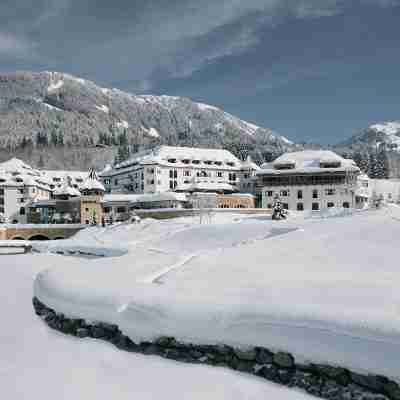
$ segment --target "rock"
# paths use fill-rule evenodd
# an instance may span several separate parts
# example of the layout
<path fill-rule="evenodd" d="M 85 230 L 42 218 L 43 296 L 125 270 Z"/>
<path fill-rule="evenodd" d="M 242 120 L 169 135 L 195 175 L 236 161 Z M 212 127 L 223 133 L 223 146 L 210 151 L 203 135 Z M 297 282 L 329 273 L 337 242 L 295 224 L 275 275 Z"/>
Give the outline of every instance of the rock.
<path fill-rule="evenodd" d="M 279 376 L 278 369 L 273 365 L 268 365 L 270 366 L 265 366 L 261 368 L 258 372 L 258 375 L 261 376 L 270 381 L 277 382 L 279 382 Z"/>
<path fill-rule="evenodd" d="M 85 328 L 78 328 L 76 331 L 76 336 L 80 338 L 85 338 L 89 336 L 89 330 Z"/>
<path fill-rule="evenodd" d="M 366 388 L 375 392 L 383 392 L 384 388 L 384 383 L 381 377 L 374 375 L 364 375 L 352 372 L 351 371 L 350 376 L 351 381 L 360 386 Z"/>
<path fill-rule="evenodd" d="M 92 336 L 93 338 L 97 338 L 98 339 L 106 337 L 106 333 L 104 329 L 101 327 L 96 325 L 92 327 L 92 332 L 91 330 Z"/>
<path fill-rule="evenodd" d="M 294 357 L 289 353 L 279 352 L 273 355 L 273 363 L 277 365 L 278 367 L 283 368 L 289 369 L 294 367 Z"/>
<path fill-rule="evenodd" d="M 151 344 L 146 347 L 143 349 L 142 347 L 143 353 L 143 354 L 148 355 L 161 355 L 163 352 L 161 347 L 155 344 Z"/>
<path fill-rule="evenodd" d="M 136 344 L 128 337 L 122 334 L 117 334 L 113 339 L 112 341 L 116 347 L 122 350 L 132 352 L 141 352 L 140 346 Z"/>
<path fill-rule="evenodd" d="M 172 347 L 176 345 L 177 343 L 175 339 L 176 338 L 163 336 L 155 340 L 155 344 L 156 344 L 162 347 Z"/>
<path fill-rule="evenodd" d="M 290 370 L 284 369 L 286 370 L 278 370 L 278 378 L 281 383 L 285 385 L 289 385 L 289 384 L 292 380 L 294 373 Z"/>
<path fill-rule="evenodd" d="M 240 359 L 240 360 L 249 361 L 254 361 L 256 358 L 256 350 L 253 348 L 247 350 L 235 349 L 233 350 L 236 357 Z"/>
<path fill-rule="evenodd" d="M 399 385 L 395 382 L 387 380 L 389 381 L 383 385 L 384 393 L 392 400 L 400 400 L 400 389 Z"/>
<path fill-rule="evenodd" d="M 64 319 L 61 323 L 61 331 L 66 334 L 74 334 L 76 331 L 74 321 L 70 319 Z"/>
<path fill-rule="evenodd" d="M 256 361 L 260 364 L 271 364 L 273 361 L 273 353 L 268 350 L 264 348 L 257 348 Z"/>
<path fill-rule="evenodd" d="M 182 359 L 185 359 L 184 355 L 181 354 L 178 350 L 174 349 L 167 349 L 166 354 L 166 358 L 176 360 L 178 361 Z"/>
<path fill-rule="evenodd" d="M 320 374 L 337 382 L 344 386 L 348 385 L 350 381 L 350 375 L 348 371 L 348 370 L 339 367 L 335 367 L 327 365 L 322 365 L 314 364 L 313 366 L 315 371 Z"/>
<path fill-rule="evenodd" d="M 201 352 L 197 350 L 193 349 L 192 348 L 189 352 L 190 356 L 196 359 L 198 359 L 204 356 L 204 353 Z"/>

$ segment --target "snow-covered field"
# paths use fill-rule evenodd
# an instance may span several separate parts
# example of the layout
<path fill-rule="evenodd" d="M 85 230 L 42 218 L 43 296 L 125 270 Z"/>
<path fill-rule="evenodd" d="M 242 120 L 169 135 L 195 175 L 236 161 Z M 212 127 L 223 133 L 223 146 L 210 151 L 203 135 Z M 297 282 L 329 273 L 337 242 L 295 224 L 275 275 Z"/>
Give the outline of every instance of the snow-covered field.
<path fill-rule="evenodd" d="M 191 218 L 159 222 L 150 221 L 137 225 L 123 225 L 109 229 L 96 229 L 81 232 L 75 240 L 51 244 L 56 247 L 94 243 L 100 246 L 125 245 L 126 255 L 71 264 L 63 258 L 51 270 L 41 273 L 35 283 L 35 294 L 46 304 L 68 315 L 116 323 L 135 340 L 152 339 L 162 335 L 172 335 L 183 341 L 202 343 L 222 343 L 240 346 L 258 345 L 292 352 L 301 359 L 332 363 L 359 370 L 400 377 L 397 349 L 400 344 L 400 294 L 398 290 L 400 272 L 397 266 L 397 239 L 400 234 L 400 208 L 393 207 L 379 211 L 361 212 L 351 216 L 317 219 L 294 218 L 287 222 L 274 222 L 263 216 L 244 217 L 228 215 L 221 216 L 209 225 L 199 225 Z"/>
<path fill-rule="evenodd" d="M 41 270 L 35 281 L 34 293 L 44 303 L 70 316 L 117 323 L 125 333 L 138 340 L 170 335 L 185 341 L 205 343 L 224 343 L 239 346 L 258 345 L 292 352 L 298 359 L 324 362 L 400 378 L 400 365 L 397 354 L 400 343 L 400 272 L 397 266 L 397 243 L 400 232 L 400 208 L 394 206 L 381 210 L 319 219 L 294 216 L 288 221 L 275 222 L 264 216 L 217 215 L 210 224 L 199 225 L 197 219 L 187 218 L 165 221 L 144 220 L 141 224 L 119 225 L 109 228 L 91 228 L 80 232 L 74 239 L 35 244 L 42 254 L 0 257 L 7 279 L 2 280 L 4 299 L 0 305 L 6 328 L 0 332 L 0 361 L 0 379 L 5 381 L 8 398 L 24 398 L 23 394 L 30 393 L 34 384 L 44 379 L 48 393 L 64 393 L 65 397 L 108 397 L 123 398 L 140 394 L 139 398 L 225 398 L 229 399 L 301 396 L 298 392 L 278 391 L 276 387 L 263 381 L 218 368 L 182 365 L 155 358 L 123 353 L 106 344 L 91 340 L 76 340 L 51 332 L 34 315 L 30 305 L 34 275 Z M 50 254 L 48 253 L 81 249 L 110 257 L 87 259 Z M 55 378 L 45 379 L 46 373 Z"/>
<path fill-rule="evenodd" d="M 170 399 L 179 400 L 198 399 L 255 400 L 269 398 L 284 400 L 302 400 L 310 397 L 300 392 L 283 388 L 255 377 L 220 368 L 182 364 L 151 356 L 144 356 L 123 352 L 104 342 L 91 339 L 77 339 L 59 334 L 49 329 L 33 312 L 31 302 L 33 294 L 32 285 L 36 274 L 42 270 L 61 264 L 72 267 L 78 266 L 83 261 L 78 258 L 53 255 L 35 255 L 0 256 L 0 264 L 2 268 L 0 313 L 2 320 L 0 332 L 0 378 L 1 398 L 11 400 L 40 399 L 44 400 L 65 399 L 92 399 L 141 400 Z"/>

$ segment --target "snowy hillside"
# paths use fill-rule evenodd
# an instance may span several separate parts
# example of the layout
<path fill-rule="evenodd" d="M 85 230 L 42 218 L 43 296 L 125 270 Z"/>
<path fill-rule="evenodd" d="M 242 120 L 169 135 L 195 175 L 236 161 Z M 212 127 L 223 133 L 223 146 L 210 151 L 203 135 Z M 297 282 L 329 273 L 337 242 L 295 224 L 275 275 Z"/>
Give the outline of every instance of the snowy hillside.
<path fill-rule="evenodd" d="M 400 178 L 400 121 L 393 121 L 389 122 L 376 123 L 371 125 L 366 129 L 334 147 L 334 150 L 347 157 L 352 158 L 357 161 L 358 165 L 367 173 L 371 176 L 377 178 L 383 178 L 387 177 L 396 178 Z M 381 158 L 380 162 L 387 165 L 383 168 L 387 171 L 385 173 L 376 175 L 374 172 L 376 165 L 367 165 L 374 162 L 375 158 Z"/>
<path fill-rule="evenodd" d="M 214 106 L 194 102 L 187 98 L 167 96 L 134 95 L 115 89 L 102 88 L 91 82 L 66 74 L 51 72 L 42 73 L 17 73 L 0 76 L 0 161 L 9 156 L 10 149 L 26 161 L 35 165 L 39 163 L 48 168 L 88 168 L 93 163 L 100 165 L 113 160 L 119 146 L 126 152 L 158 144 L 181 145 L 196 147 L 225 147 L 243 159 L 248 153 L 259 163 L 295 146 L 289 140 L 271 131 L 240 119 Z"/>
<path fill-rule="evenodd" d="M 38 275 L 35 284 L 35 294 L 44 303 L 70 316 L 115 323 L 135 340 L 150 340 L 163 335 L 170 336 L 192 343 L 221 343 L 244 347 L 255 345 L 292 352 L 298 359 L 337 365 L 396 378 L 400 377 L 397 349 L 400 344 L 400 326 L 398 316 L 400 297 L 397 287 L 400 277 L 396 262 L 396 239 L 400 234 L 400 209 L 394 207 L 380 211 L 359 212 L 355 215 L 317 220 L 296 218 L 284 223 L 270 221 L 265 217 L 225 217 L 209 225 L 199 225 L 191 219 L 174 220 L 161 222 L 145 221 L 139 225 L 123 225 L 110 229 L 93 229 L 80 233 L 74 240 L 57 243 L 41 244 L 42 250 L 67 251 L 70 246 L 88 245 L 113 247 L 113 243 L 124 243 L 125 256 L 83 261 L 79 264 L 69 262 L 68 258 L 57 257 L 53 268 Z"/>

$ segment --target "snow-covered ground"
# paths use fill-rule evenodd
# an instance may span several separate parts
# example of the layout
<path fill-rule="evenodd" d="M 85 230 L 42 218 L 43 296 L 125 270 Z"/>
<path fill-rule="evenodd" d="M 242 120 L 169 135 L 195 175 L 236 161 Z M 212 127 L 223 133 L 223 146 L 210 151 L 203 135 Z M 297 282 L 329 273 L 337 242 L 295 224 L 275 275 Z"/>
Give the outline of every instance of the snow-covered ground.
<path fill-rule="evenodd" d="M 193 218 L 165 221 L 146 221 L 137 225 L 121 225 L 108 229 L 92 229 L 80 232 L 74 240 L 54 243 L 49 246 L 98 246 L 124 248 L 124 256 L 70 263 L 66 257 L 58 257 L 53 268 L 39 275 L 35 283 L 35 294 L 46 304 L 68 315 L 115 323 L 135 340 L 152 339 L 162 335 L 172 335 L 183 341 L 206 343 L 223 343 L 239 346 L 259 345 L 292 352 L 298 359 L 336 364 L 361 371 L 383 374 L 399 379 L 400 365 L 397 354 L 400 343 L 400 293 L 398 289 L 400 271 L 397 266 L 397 241 L 400 234 L 400 208 L 393 206 L 384 210 L 360 212 L 352 216 L 331 214 L 331 218 L 303 218 L 298 215 L 287 222 L 275 222 L 263 216 L 246 216 L 220 215 L 209 225 L 199 225 Z"/>
<path fill-rule="evenodd" d="M 2 398 L 9 400 L 39 399 L 43 400 L 92 399 L 139 400 L 169 399 L 180 400 L 197 399 L 255 400 L 269 398 L 284 400 L 300 400 L 310 398 L 301 392 L 285 389 L 258 378 L 220 368 L 182 364 L 150 356 L 144 356 L 123 352 L 102 341 L 77 339 L 59 334 L 49 329 L 33 312 L 31 303 L 32 295 L 32 283 L 36 274 L 43 268 L 48 268 L 59 262 L 61 256 L 41 255 L 0 256 L 2 271 L 0 312 L 2 319 L 0 334 L 0 384 Z M 68 265 L 78 265 L 81 260 L 74 258 L 68 258 Z"/>
<path fill-rule="evenodd" d="M 114 399 L 118 400 L 131 399 L 149 400 L 160 399 L 188 400 L 197 399 L 256 400 L 268 398 L 283 400 L 300 400 L 311 398 L 298 391 L 285 389 L 259 378 L 221 368 L 205 366 L 182 364 L 152 356 L 145 356 L 121 351 L 107 343 L 91 339 L 79 339 L 59 334 L 51 330 L 34 314 L 31 303 L 33 292 L 32 287 L 36 274 L 46 269 L 58 266 L 62 269 L 74 271 L 110 267 L 118 271 L 125 262 L 139 263 L 141 254 L 108 259 L 106 264 L 101 265 L 105 260 L 88 261 L 84 259 L 48 254 L 30 254 L 32 255 L 0 256 L 2 275 L 0 282 L 1 299 L 0 310 L 2 321 L 0 332 L 0 383 L 2 398 L 10 400 L 40 399 L 44 400 L 63 399 Z M 121 225 L 105 231 L 93 229 L 81 233 L 75 242 L 87 245 L 111 243 L 123 240 L 131 250 L 141 247 L 144 253 L 145 244 L 188 228 L 191 222 L 170 222 L 160 224 L 152 222 L 134 226 Z M 67 247 L 73 241 L 60 241 Z M 124 263 L 114 263 L 125 259 Z"/>

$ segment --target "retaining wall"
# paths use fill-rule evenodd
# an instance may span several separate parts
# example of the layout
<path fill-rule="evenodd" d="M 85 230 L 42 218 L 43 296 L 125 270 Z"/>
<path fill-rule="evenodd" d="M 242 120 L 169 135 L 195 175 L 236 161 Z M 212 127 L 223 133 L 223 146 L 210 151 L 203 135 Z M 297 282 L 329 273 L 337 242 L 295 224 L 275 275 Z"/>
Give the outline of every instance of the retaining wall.
<path fill-rule="evenodd" d="M 329 400 L 400 400 L 400 386 L 394 381 L 382 376 L 360 374 L 341 367 L 326 365 L 297 363 L 292 354 L 283 352 L 273 352 L 266 348 L 260 347 L 250 347 L 246 349 L 239 349 L 224 345 L 202 345 L 178 342 L 174 337 L 161 337 L 151 342 L 134 343 L 129 337 L 123 334 L 117 325 L 99 322 L 90 324 L 83 319 L 74 319 L 68 318 L 43 304 L 37 298 L 33 298 L 33 304 L 36 314 L 44 320 L 49 327 L 58 331 L 81 338 L 91 338 L 104 340 L 113 344 L 121 350 L 148 355 L 157 355 L 165 358 L 187 363 L 201 364 L 227 368 L 255 375 L 266 380 L 290 387 L 297 387 L 312 395 Z"/>

